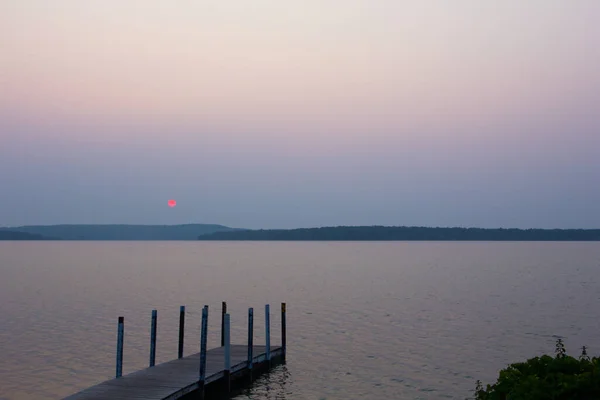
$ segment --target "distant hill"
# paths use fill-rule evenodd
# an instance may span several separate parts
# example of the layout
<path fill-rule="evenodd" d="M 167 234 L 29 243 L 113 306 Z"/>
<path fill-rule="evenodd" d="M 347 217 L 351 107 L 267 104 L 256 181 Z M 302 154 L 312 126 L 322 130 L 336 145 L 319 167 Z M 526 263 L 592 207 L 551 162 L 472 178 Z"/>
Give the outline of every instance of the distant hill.
<path fill-rule="evenodd" d="M 40 235 L 32 234 L 23 232 L 3 230 L 0 230 L 0 240 L 46 240 L 51 239 Z"/>
<path fill-rule="evenodd" d="M 331 227 L 281 230 L 240 230 L 228 232 L 218 232 L 210 234 L 201 235 L 198 240 L 227 240 L 290 241 L 600 241 L 600 230 L 558 229 L 549 230 L 537 229 L 493 229 L 471 228 L 439 228 L 417 227 L 356 226 Z"/>
<path fill-rule="evenodd" d="M 0 228 L 0 232 L 4 232 L 11 231 L 56 238 L 66 240 L 196 240 L 199 235 L 208 234 L 216 232 L 233 231 L 234 229 L 220 225 L 208 224 L 187 224 L 185 225 L 59 225 L 37 226 L 28 226 L 5 228 Z"/>

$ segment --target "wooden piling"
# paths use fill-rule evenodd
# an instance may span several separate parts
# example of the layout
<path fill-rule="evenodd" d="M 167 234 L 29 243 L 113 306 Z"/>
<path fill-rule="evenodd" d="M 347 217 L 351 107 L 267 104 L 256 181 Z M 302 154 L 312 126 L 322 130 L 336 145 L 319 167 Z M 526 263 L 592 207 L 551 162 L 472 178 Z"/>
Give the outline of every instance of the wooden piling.
<path fill-rule="evenodd" d="M 224 317 L 223 329 L 224 349 L 224 370 L 225 388 L 227 393 L 230 393 L 231 389 L 231 353 L 230 330 L 230 314 L 225 314 Z"/>
<path fill-rule="evenodd" d="M 180 306 L 179 330 L 178 356 L 178 360 L 179 359 L 183 358 L 184 338 L 185 316 L 185 306 Z"/>
<path fill-rule="evenodd" d="M 265 306 L 265 321 L 266 343 L 266 357 L 267 365 L 269 366 L 271 360 L 270 341 L 270 305 L 268 304 L 266 305 Z"/>
<path fill-rule="evenodd" d="M 124 317 L 120 316 L 118 319 L 118 327 L 117 344 L 116 367 L 116 378 L 122 377 L 123 355 L 124 333 Z"/>
<path fill-rule="evenodd" d="M 226 302 L 222 302 L 222 306 L 221 323 L 221 347 L 225 346 L 224 345 L 225 340 L 224 335 L 225 315 L 227 312 L 227 306 Z"/>
<path fill-rule="evenodd" d="M 151 334 L 150 353 L 149 366 L 152 367 L 155 365 L 156 353 L 157 325 L 157 310 L 152 310 L 151 323 Z"/>
<path fill-rule="evenodd" d="M 281 303 L 281 339 L 282 355 L 283 361 L 285 361 L 286 355 L 286 303 Z"/>
<path fill-rule="evenodd" d="M 200 355 L 199 378 L 199 398 L 202 400 L 204 399 L 204 391 L 206 376 L 206 361 L 207 345 L 208 323 L 208 307 L 209 306 L 205 305 L 202 312 L 201 332 Z"/>
<path fill-rule="evenodd" d="M 247 367 L 249 371 L 250 381 L 252 381 L 253 363 L 253 308 L 249 308 L 248 313 L 248 357 L 247 359 L 248 365 Z"/>

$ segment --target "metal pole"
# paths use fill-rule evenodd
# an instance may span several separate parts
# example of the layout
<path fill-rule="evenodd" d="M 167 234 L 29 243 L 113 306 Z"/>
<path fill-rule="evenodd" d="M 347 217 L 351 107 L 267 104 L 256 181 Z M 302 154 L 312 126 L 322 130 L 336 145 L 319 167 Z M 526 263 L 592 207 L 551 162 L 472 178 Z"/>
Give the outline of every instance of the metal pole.
<path fill-rule="evenodd" d="M 184 339 L 185 317 L 185 306 L 180 306 L 179 330 L 178 356 L 178 358 L 183 358 Z"/>
<path fill-rule="evenodd" d="M 225 340 L 224 335 L 225 315 L 227 312 L 227 306 L 226 302 L 222 302 L 221 329 L 221 347 L 225 346 L 224 345 Z"/>
<path fill-rule="evenodd" d="M 231 363 L 230 328 L 230 314 L 225 314 L 224 317 L 224 349 L 225 361 L 224 359 L 225 367 L 224 375 L 226 387 L 226 389 L 229 394 L 231 387 L 230 381 Z"/>
<path fill-rule="evenodd" d="M 248 361 L 247 359 L 250 378 L 251 382 L 252 380 L 253 358 L 253 308 L 249 308 L 248 313 Z"/>
<path fill-rule="evenodd" d="M 269 366 L 270 364 L 271 357 L 270 336 L 270 305 L 268 304 L 266 305 L 265 306 L 265 317 L 266 339 L 266 360 Z"/>
<path fill-rule="evenodd" d="M 122 377 L 123 354 L 124 332 L 124 317 L 120 316 L 118 319 L 118 331 L 117 344 L 116 367 L 116 378 Z"/>
<path fill-rule="evenodd" d="M 282 357 L 283 361 L 285 361 L 286 355 L 286 303 L 282 303 L 281 306 L 281 329 L 282 351 Z"/>
<path fill-rule="evenodd" d="M 156 351 L 157 328 L 157 310 L 152 310 L 151 325 L 151 334 L 150 355 L 149 366 L 152 367 L 155 365 Z"/>
<path fill-rule="evenodd" d="M 204 399 L 204 390 L 206 374 L 206 363 L 207 341 L 207 333 L 208 307 L 209 306 L 205 305 L 202 312 L 201 335 L 200 363 L 199 374 L 199 383 L 200 399 Z"/>

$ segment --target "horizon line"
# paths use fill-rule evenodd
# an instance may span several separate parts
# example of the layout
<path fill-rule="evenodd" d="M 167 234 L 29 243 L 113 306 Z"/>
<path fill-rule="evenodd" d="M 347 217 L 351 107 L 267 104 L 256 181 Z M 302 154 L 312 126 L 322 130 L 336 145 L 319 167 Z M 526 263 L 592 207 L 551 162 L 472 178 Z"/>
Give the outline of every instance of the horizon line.
<path fill-rule="evenodd" d="M 75 227 L 88 226 L 128 226 L 151 227 L 172 227 L 196 225 L 210 225 L 233 229 L 258 231 L 263 230 L 289 230 L 312 229 L 339 228 L 363 228 L 367 227 L 390 228 L 452 229 L 469 229 L 492 230 L 543 230 L 547 231 L 558 230 L 580 230 L 587 231 L 600 230 L 600 228 L 532 228 L 498 227 L 492 227 L 462 226 L 457 225 L 453 226 L 436 226 L 414 225 L 383 225 L 379 224 L 371 225 L 331 225 L 304 227 L 284 228 L 242 228 L 234 227 L 217 223 L 204 223 L 194 222 L 192 223 L 168 224 L 144 224 L 122 223 L 72 223 L 29 225 L 10 226 L 0 225 L 0 229 L 18 229 L 34 227 L 60 227 L 71 226 Z"/>

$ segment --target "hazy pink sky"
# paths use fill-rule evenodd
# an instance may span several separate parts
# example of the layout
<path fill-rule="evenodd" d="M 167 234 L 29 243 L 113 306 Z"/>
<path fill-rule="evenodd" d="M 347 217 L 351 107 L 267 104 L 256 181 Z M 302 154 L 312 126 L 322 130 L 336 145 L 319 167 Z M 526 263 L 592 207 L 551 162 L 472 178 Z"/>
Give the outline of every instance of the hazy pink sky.
<path fill-rule="evenodd" d="M 0 0 L 0 225 L 68 223 L 164 223 L 207 222 L 242 227 L 284 227 L 353 224 L 549 227 L 600 227 L 600 0 L 368 0 L 241 1 L 163 0 Z M 166 207 L 170 197 L 178 200 L 176 209 Z"/>

